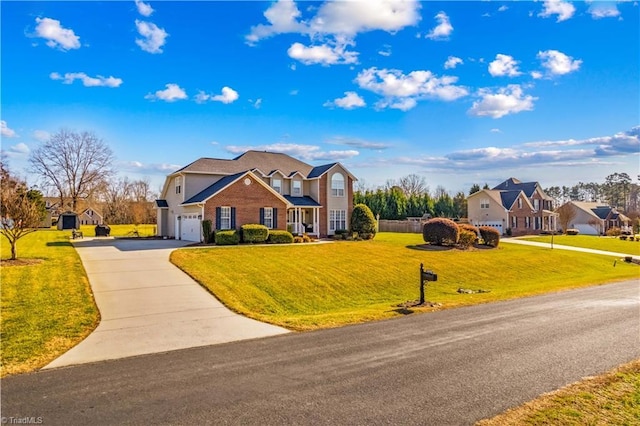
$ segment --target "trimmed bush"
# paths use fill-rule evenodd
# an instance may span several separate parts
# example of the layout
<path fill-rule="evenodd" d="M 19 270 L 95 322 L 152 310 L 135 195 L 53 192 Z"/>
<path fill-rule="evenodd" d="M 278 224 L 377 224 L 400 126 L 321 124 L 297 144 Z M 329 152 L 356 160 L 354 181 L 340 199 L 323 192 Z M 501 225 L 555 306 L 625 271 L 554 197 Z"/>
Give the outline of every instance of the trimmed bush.
<path fill-rule="evenodd" d="M 349 235 L 349 231 L 345 229 L 338 229 L 334 231 L 334 239 L 347 239 L 348 235 Z"/>
<path fill-rule="evenodd" d="M 360 238 L 367 239 L 371 239 L 375 236 L 376 230 L 376 221 L 372 212 L 368 206 L 364 204 L 358 204 L 354 206 L 350 222 L 350 231 L 355 234 L 356 232 Z M 364 238 L 365 234 L 368 238 Z"/>
<path fill-rule="evenodd" d="M 267 243 L 278 244 L 290 244 L 294 242 L 294 237 L 290 232 L 282 230 L 270 230 L 268 236 Z"/>
<path fill-rule="evenodd" d="M 577 235 L 579 234 L 579 230 L 577 229 L 567 229 L 566 231 L 566 235 Z"/>
<path fill-rule="evenodd" d="M 242 241 L 245 243 L 264 243 L 267 239 L 269 234 L 269 230 L 266 226 L 258 224 L 246 224 L 241 226 L 241 231 Z"/>
<path fill-rule="evenodd" d="M 212 221 L 210 220 L 203 220 L 202 223 L 202 229 L 203 233 L 204 243 L 212 243 L 214 240 L 214 235 L 212 227 Z"/>
<path fill-rule="evenodd" d="M 493 247 L 498 247 L 500 239 L 500 232 L 496 229 L 492 227 L 486 226 L 480 226 L 479 230 L 481 237 L 485 245 Z"/>
<path fill-rule="evenodd" d="M 462 229 L 459 234 L 458 245 L 462 248 L 466 249 L 470 247 L 475 243 L 478 238 L 477 234 L 468 230 L 464 229 Z"/>
<path fill-rule="evenodd" d="M 606 231 L 606 235 L 609 236 L 617 236 L 621 235 L 621 229 L 617 227 L 612 227 Z"/>
<path fill-rule="evenodd" d="M 225 230 L 221 231 L 217 231 L 215 234 L 215 243 L 218 245 L 235 245 L 239 244 L 240 240 L 240 236 L 237 230 Z"/>
<path fill-rule="evenodd" d="M 463 232 L 461 231 L 466 231 L 474 233 L 477 239 L 473 242 L 478 242 L 479 235 L 480 235 L 478 227 L 475 226 L 471 224 L 463 223 L 462 224 L 458 223 L 457 225 L 461 233 Z"/>
<path fill-rule="evenodd" d="M 618 238 L 621 240 L 627 240 L 627 235 L 620 235 Z"/>
<path fill-rule="evenodd" d="M 459 229 L 456 223 L 450 219 L 442 218 L 433 218 L 426 222 L 423 227 L 423 238 L 425 242 L 435 245 L 454 245 L 458 242 L 459 234 Z"/>

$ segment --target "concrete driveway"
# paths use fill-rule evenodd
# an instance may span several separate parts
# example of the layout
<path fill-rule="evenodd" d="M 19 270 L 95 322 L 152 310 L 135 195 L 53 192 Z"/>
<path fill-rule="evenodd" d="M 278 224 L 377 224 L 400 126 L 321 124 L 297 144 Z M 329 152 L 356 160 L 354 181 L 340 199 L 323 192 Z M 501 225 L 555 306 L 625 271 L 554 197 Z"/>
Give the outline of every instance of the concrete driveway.
<path fill-rule="evenodd" d="M 87 273 L 101 317 L 98 327 L 82 342 L 44 368 L 51 368 L 215 344 L 287 333 L 288 330 L 243 317 L 230 311 L 186 274 L 169 262 L 169 253 L 175 249 L 186 245 L 183 241 L 100 238 L 86 238 L 73 242 Z"/>

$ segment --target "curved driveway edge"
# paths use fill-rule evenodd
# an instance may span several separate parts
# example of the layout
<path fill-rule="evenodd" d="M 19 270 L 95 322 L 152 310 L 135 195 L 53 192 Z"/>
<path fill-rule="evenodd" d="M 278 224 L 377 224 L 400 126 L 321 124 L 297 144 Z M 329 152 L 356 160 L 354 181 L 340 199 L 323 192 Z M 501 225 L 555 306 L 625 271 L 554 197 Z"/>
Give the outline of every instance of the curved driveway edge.
<path fill-rule="evenodd" d="M 269 336 L 287 333 L 286 329 L 247 318 L 230 311 L 196 282 L 169 261 L 170 252 L 187 244 L 177 240 L 145 240 L 102 238 L 88 238 L 72 242 L 84 265 L 101 317 L 98 327 L 85 340 L 43 368 L 51 368 L 175 350 Z"/>

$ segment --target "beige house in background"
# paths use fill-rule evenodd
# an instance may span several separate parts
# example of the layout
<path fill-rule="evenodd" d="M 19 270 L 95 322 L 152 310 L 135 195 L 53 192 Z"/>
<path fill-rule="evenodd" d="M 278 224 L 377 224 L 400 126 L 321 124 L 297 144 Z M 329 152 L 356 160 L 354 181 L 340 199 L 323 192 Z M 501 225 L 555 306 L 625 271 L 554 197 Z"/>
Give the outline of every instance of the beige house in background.
<path fill-rule="evenodd" d="M 557 214 L 552 211 L 552 205 L 553 199 L 544 192 L 538 182 L 522 182 L 514 178 L 510 178 L 492 189 L 483 189 L 467 197 L 469 222 L 476 226 L 490 226 L 495 228 L 502 234 L 510 233 L 515 236 L 521 235 L 538 234 L 555 230 L 557 226 Z"/>
<path fill-rule="evenodd" d="M 271 229 L 288 230 L 293 233 L 314 235 L 320 237 L 334 234 L 336 230 L 348 229 L 353 205 L 353 182 L 357 180 L 341 163 L 331 163 L 315 167 L 282 153 L 249 151 L 233 159 L 201 158 L 167 176 L 160 198 L 156 202 L 158 236 L 198 242 L 202 240 L 202 220 L 210 220 L 215 230 L 239 229 L 243 224 L 262 224 Z"/>
<path fill-rule="evenodd" d="M 614 208 L 602 203 L 571 201 L 566 204 L 568 204 L 574 207 L 575 217 L 569 222 L 569 228 L 576 229 L 582 234 L 587 235 L 604 235 L 610 228 L 620 228 L 622 232 L 631 232 L 631 219 L 619 212 Z"/>

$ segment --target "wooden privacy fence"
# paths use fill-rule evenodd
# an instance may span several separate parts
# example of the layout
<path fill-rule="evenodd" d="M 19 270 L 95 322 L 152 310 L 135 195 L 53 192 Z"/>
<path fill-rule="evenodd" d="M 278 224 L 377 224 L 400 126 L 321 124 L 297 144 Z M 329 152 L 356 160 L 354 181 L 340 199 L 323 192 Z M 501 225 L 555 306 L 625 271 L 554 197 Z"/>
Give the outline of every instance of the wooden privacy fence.
<path fill-rule="evenodd" d="M 386 232 L 409 233 L 422 233 L 424 223 L 420 221 L 396 220 L 379 220 L 379 232 Z"/>

